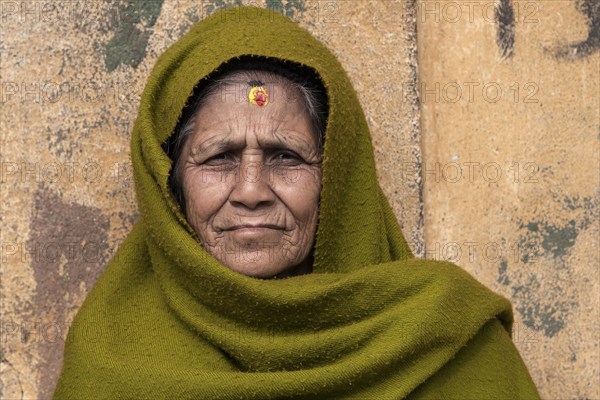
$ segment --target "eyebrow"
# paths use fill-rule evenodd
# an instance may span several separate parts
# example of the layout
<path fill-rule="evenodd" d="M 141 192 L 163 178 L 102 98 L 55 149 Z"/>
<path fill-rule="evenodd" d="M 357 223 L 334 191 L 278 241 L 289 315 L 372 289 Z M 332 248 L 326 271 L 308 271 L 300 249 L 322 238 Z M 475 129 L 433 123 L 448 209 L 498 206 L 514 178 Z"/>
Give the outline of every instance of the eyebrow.
<path fill-rule="evenodd" d="M 275 132 L 273 136 L 263 140 L 259 140 L 259 144 L 266 149 L 274 149 L 283 148 L 300 151 L 306 152 L 310 152 L 309 145 L 297 139 L 292 136 L 285 136 L 287 132 Z M 284 138 L 286 139 L 279 139 Z"/>
<path fill-rule="evenodd" d="M 243 148 L 244 144 L 231 139 L 219 139 L 218 137 L 214 137 L 209 139 L 204 142 L 194 146 L 192 150 L 192 154 L 196 155 L 205 154 L 216 154 L 226 150 L 236 149 Z"/>
<path fill-rule="evenodd" d="M 231 150 L 238 150 L 243 149 L 246 145 L 245 137 L 243 140 L 235 140 L 230 138 L 222 139 L 217 137 L 213 137 L 193 147 L 192 154 L 196 155 L 207 154 L 217 154 L 224 151 Z M 271 137 L 259 140 L 259 145 L 265 149 L 268 150 L 283 148 L 309 154 L 311 151 L 307 143 L 298 140 L 292 136 L 285 136 L 289 131 L 285 132 L 277 132 Z M 284 136 L 286 140 L 278 139 Z"/>

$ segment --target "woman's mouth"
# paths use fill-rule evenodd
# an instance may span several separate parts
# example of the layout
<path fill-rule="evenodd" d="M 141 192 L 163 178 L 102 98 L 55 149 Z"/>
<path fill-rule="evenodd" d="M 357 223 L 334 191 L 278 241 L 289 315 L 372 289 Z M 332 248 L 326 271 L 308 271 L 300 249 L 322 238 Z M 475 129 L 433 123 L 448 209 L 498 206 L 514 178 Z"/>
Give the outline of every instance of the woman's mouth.
<path fill-rule="evenodd" d="M 256 231 L 258 232 L 264 230 L 283 230 L 284 228 L 275 225 L 269 224 L 243 224 L 241 225 L 237 225 L 224 229 L 226 231 Z"/>

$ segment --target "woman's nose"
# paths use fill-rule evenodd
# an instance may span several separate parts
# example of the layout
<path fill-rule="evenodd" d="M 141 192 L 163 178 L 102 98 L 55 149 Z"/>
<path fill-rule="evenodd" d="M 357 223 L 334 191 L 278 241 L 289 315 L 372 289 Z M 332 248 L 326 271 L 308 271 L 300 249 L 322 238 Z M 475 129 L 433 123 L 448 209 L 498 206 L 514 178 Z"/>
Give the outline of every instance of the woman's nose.
<path fill-rule="evenodd" d="M 239 175 L 230 194 L 229 200 L 233 205 L 246 207 L 252 209 L 273 204 L 276 198 L 275 194 L 272 190 L 267 171 L 262 162 L 256 161 L 243 161 L 240 166 Z"/>

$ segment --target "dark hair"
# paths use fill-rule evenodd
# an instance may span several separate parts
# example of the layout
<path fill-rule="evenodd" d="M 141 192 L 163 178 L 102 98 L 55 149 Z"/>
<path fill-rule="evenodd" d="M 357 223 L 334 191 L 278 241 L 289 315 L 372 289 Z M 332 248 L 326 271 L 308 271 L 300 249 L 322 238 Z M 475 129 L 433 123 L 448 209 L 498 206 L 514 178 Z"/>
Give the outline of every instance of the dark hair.
<path fill-rule="evenodd" d="M 184 108 L 178 123 L 173 133 L 162 147 L 173 162 L 169 179 L 169 186 L 171 191 L 185 215 L 185 202 L 179 172 L 179 161 L 186 139 L 194 132 L 196 116 L 207 97 L 221 87 L 234 82 L 230 78 L 245 76 L 248 81 L 261 81 L 265 76 L 296 88 L 301 95 L 301 100 L 310 118 L 314 133 L 318 136 L 319 153 L 323 148 L 325 131 L 329 110 L 327 94 L 323 83 L 320 77 L 312 68 L 293 62 L 272 58 L 252 56 L 245 56 L 228 61 L 217 69 L 198 83 Z"/>

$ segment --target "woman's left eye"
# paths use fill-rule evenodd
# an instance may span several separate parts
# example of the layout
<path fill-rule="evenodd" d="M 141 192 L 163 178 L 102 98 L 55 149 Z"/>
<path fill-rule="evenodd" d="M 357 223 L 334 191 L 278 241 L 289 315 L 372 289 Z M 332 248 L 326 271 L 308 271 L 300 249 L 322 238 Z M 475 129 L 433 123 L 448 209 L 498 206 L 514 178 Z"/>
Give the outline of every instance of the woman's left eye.
<path fill-rule="evenodd" d="M 299 164 L 304 162 L 304 160 L 297 154 L 291 151 L 284 151 L 276 153 L 273 157 L 272 160 L 277 163 L 292 164 Z"/>

